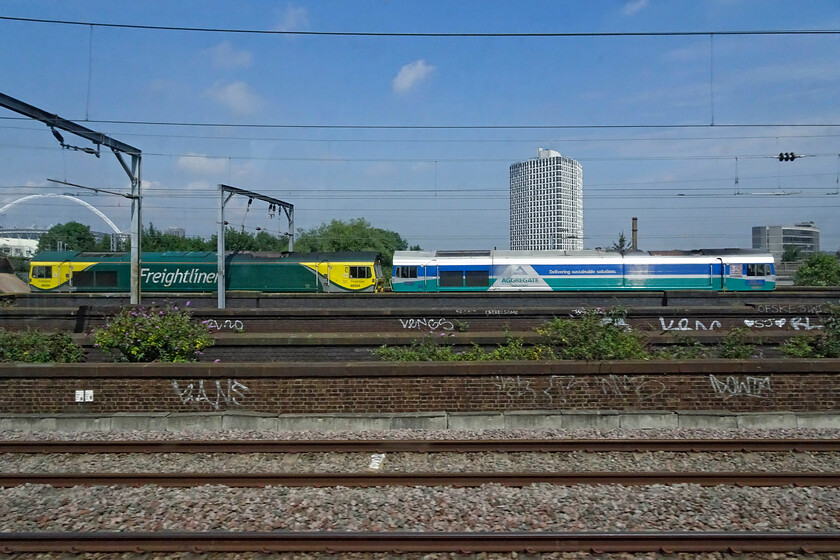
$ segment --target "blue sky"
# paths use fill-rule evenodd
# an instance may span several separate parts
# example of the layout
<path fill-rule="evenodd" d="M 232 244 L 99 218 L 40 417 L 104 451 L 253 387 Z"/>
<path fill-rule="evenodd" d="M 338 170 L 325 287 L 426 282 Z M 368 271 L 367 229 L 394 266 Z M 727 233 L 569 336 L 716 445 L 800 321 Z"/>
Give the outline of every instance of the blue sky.
<path fill-rule="evenodd" d="M 840 4 L 835 0 L 780 2 L 774 0 L 486 1 L 387 0 L 274 2 L 270 0 L 146 2 L 3 0 L 0 16 L 86 23 L 260 31 L 481 34 L 592 33 L 596 36 L 553 37 L 300 35 L 121 28 L 0 19 L 0 92 L 142 149 L 143 225 L 185 228 L 187 235 L 207 237 L 216 231 L 220 182 L 294 203 L 296 228 L 310 229 L 333 219 L 363 218 L 427 249 L 509 247 L 509 165 L 534 157 L 538 147 L 551 148 L 582 163 L 584 175 L 584 246 L 609 246 L 638 216 L 640 249 L 750 247 L 752 226 L 814 222 L 822 231 L 822 249 L 840 249 L 840 33 L 727 34 L 736 31 L 840 31 Z M 114 156 L 61 150 L 46 126 L 0 107 L 0 207 L 32 194 L 72 194 L 99 209 L 125 231 L 131 217 L 125 199 L 54 184 L 48 179 L 125 192 L 129 180 Z M 0 217 L 0 227 L 53 225 L 75 219 L 99 231 L 110 231 L 105 222 L 82 205 L 64 199 L 39 197 L 11 205 Z M 286 223 L 259 201 L 245 211 L 245 200 L 234 198 L 226 209 L 229 224 L 251 231 L 285 232 Z M 778 162 L 779 151 L 807 155 L 792 162 Z M 87 147 L 86 140 L 65 135 L 67 143 Z M 602 34 L 664 33 L 644 36 Z"/>

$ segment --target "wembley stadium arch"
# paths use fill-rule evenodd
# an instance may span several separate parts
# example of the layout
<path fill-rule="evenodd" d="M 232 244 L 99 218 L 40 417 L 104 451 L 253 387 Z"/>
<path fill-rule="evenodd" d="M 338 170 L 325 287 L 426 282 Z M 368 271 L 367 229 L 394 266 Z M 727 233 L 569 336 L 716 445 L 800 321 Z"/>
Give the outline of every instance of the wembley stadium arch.
<path fill-rule="evenodd" d="M 79 204 L 91 211 L 104 221 L 111 229 L 114 233 L 122 235 L 124 233 L 106 215 L 92 205 L 78 198 L 71 195 L 48 193 L 46 194 L 37 194 L 25 196 L 15 200 L 3 206 L 0 210 L 0 215 L 5 214 L 8 209 L 16 205 L 32 200 L 44 198 L 57 198 L 69 200 Z"/>

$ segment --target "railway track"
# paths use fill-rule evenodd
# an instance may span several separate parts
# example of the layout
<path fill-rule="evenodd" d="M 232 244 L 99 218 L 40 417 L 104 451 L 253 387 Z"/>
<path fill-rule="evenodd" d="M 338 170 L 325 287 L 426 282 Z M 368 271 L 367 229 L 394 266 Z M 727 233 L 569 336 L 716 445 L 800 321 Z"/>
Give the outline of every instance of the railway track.
<path fill-rule="evenodd" d="M 456 553 L 498 552 L 519 553 L 586 552 L 595 553 L 636 552 L 690 553 L 713 552 L 752 553 L 760 552 L 829 553 L 840 551 L 840 532 L 751 532 L 747 533 L 707 532 L 653 532 L 649 533 L 579 532 L 505 532 L 495 533 L 473 532 L 444 533 L 430 532 L 261 532 L 184 532 L 143 533 L 123 532 L 66 532 L 0 533 L 0 553 L 64 552 L 81 553 L 153 553 L 176 552 L 201 553 L 224 552 L 314 552 L 331 553 L 370 552 L 393 553 L 427 552 Z"/>
<path fill-rule="evenodd" d="M 0 487 L 11 487 L 29 484 L 40 484 L 60 488 L 69 488 L 77 486 L 136 486 L 151 485 L 176 488 L 215 485 L 242 488 L 277 486 L 296 487 L 354 487 L 367 488 L 387 486 L 432 486 L 479 487 L 490 483 L 513 487 L 522 487 L 535 484 L 572 485 L 592 485 L 615 484 L 622 486 L 692 484 L 703 486 L 734 485 L 745 487 L 817 486 L 822 487 L 840 487 L 840 472 L 824 473 L 747 472 L 589 472 L 536 473 L 532 472 L 462 473 L 433 472 L 429 473 L 237 473 L 65 473 L 52 474 L 32 473 L 0 474 Z"/>
<path fill-rule="evenodd" d="M 60 453 L 80 454 L 99 453 L 393 453 L 397 452 L 420 453 L 461 453 L 494 452 L 502 453 L 541 452 L 550 453 L 579 451 L 588 452 L 840 452 L 840 439 L 747 439 L 725 440 L 687 439 L 579 439 L 557 440 L 521 439 L 471 440 L 258 440 L 240 441 L 216 440 L 92 441 L 44 441 L 6 440 L 0 441 L 0 453 L 21 453 L 25 454 Z"/>
<path fill-rule="evenodd" d="M 513 454 L 522 462 L 524 456 L 582 452 L 595 454 L 620 453 L 712 454 L 717 453 L 836 453 L 840 451 L 840 440 L 550 440 L 302 440 L 234 441 L 195 440 L 138 442 L 134 441 L 0 441 L 0 453 L 49 456 L 62 454 L 91 456 L 121 454 L 158 455 L 151 472 L 89 472 L 87 465 L 75 473 L 65 460 L 57 460 L 62 472 L 20 472 L 0 473 L 0 487 L 12 487 L 27 484 L 42 484 L 57 487 L 90 486 L 101 485 L 187 487 L 212 484 L 233 487 L 260 487 L 271 486 L 316 487 L 440 486 L 475 487 L 490 484 L 518 487 L 541 483 L 558 485 L 601 484 L 639 485 L 664 484 L 730 485 L 759 487 L 782 486 L 840 486 L 840 472 L 786 472 L 781 470 L 732 472 L 651 470 L 611 472 L 595 471 L 575 463 L 573 470 L 529 469 L 523 472 L 482 471 L 443 467 L 423 472 L 428 456 L 436 454 L 472 454 L 472 465 L 478 465 L 478 454 L 500 455 Z M 272 462 L 265 472 L 228 472 L 230 460 L 218 459 L 227 455 L 260 454 L 266 456 L 313 454 L 349 458 L 330 465 L 327 472 L 303 472 L 284 463 Z M 226 467 L 226 472 L 161 472 L 157 470 L 181 471 L 177 462 L 166 468 L 160 454 L 213 456 Z M 404 454 L 409 465 L 379 471 L 387 454 Z M 369 453 L 375 459 L 366 467 L 362 466 Z"/>
<path fill-rule="evenodd" d="M 556 472 L 342 472 L 266 473 L 157 473 L 102 473 L 66 472 L 0 474 L 0 495 L 15 486 L 29 484 L 54 486 L 55 491 L 84 500 L 80 523 L 91 530 L 59 532 L 50 527 L 73 527 L 72 523 L 44 525 L 45 531 L 0 532 L 0 553 L 174 553 L 253 552 L 384 553 L 521 553 L 532 554 L 560 552 L 615 553 L 840 553 L 840 531 L 816 532 L 798 524 L 799 531 L 763 531 L 721 530 L 675 531 L 665 527 L 648 531 L 573 531 L 505 529 L 464 531 L 457 524 L 441 531 L 429 525 L 407 532 L 401 524 L 369 532 L 365 526 L 330 530 L 267 529 L 218 531 L 212 521 L 201 530 L 149 530 L 144 522 L 148 513 L 135 512 L 138 524 L 113 532 L 95 519 L 109 519 L 91 510 L 83 486 L 99 486 L 100 495 L 150 496 L 154 499 L 180 496 L 176 487 L 202 487 L 196 495 L 184 494 L 186 500 L 197 500 L 196 496 L 229 496 L 231 492 L 254 492 L 251 488 L 272 487 L 331 488 L 329 495 L 353 492 L 353 487 L 366 488 L 364 492 L 399 492 L 396 486 L 451 486 L 473 493 L 490 484 L 522 489 L 514 492 L 550 491 L 545 485 L 625 485 L 627 493 L 635 486 L 690 484 L 718 487 L 758 487 L 738 492 L 797 492 L 771 489 L 780 486 L 840 487 L 840 472 Z M 449 454 L 509 454 L 515 462 L 530 454 L 621 455 L 669 454 L 745 454 L 761 465 L 763 456 L 830 454 L 840 452 L 840 439 L 671 440 L 653 439 L 571 440 L 504 439 L 496 440 L 318 440 L 0 441 L 0 454 L 49 464 L 55 454 L 58 467 L 67 470 L 68 458 L 89 456 L 88 465 L 99 465 L 105 457 L 147 456 L 153 464 L 164 465 L 160 458 L 167 454 L 199 458 L 205 465 L 209 454 L 217 454 L 227 463 L 240 456 L 249 464 L 257 454 L 283 456 L 282 461 L 321 455 L 355 456 L 356 460 L 389 454 L 420 455 Z M 33 521 L 42 518 L 44 509 L 32 511 Z M 214 485 L 229 486 L 229 491 L 213 490 Z M 315 494 L 296 494 L 295 502 Z M 18 504 L 27 494 L 14 494 Z M 264 489 L 276 497 L 280 489 Z M 498 488 L 487 495 L 499 497 Z M 362 502 L 360 493 L 353 498 Z"/>

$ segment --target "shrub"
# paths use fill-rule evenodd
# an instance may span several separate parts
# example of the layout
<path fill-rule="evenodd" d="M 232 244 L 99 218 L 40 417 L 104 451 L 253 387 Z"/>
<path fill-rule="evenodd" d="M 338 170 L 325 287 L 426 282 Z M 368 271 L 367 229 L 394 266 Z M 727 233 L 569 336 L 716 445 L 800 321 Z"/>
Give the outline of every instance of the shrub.
<path fill-rule="evenodd" d="M 84 353 L 81 347 L 74 342 L 68 333 L 46 333 L 37 329 L 13 332 L 0 329 L 0 362 L 55 363 L 75 363 L 84 361 Z"/>
<path fill-rule="evenodd" d="M 817 357 L 815 348 L 812 346 L 813 338 L 799 335 L 785 341 L 780 348 L 784 355 L 793 358 L 800 358 L 800 359 Z"/>
<path fill-rule="evenodd" d="M 556 318 L 535 330 L 545 337 L 559 359 L 584 360 L 650 359 L 650 355 L 642 336 L 629 330 L 625 323 L 626 312 L 619 310 L 604 312 L 597 310 L 584 310 L 569 318 Z"/>
<path fill-rule="evenodd" d="M 741 327 L 731 329 L 718 345 L 718 354 L 720 358 L 729 359 L 747 359 L 754 356 L 755 348 L 754 344 L 748 343 L 748 329 Z"/>
<path fill-rule="evenodd" d="M 782 350 L 787 356 L 805 358 L 840 358 L 840 307 L 833 306 L 828 309 L 823 331 L 816 335 L 800 335 L 789 340 L 782 346 Z"/>
<path fill-rule="evenodd" d="M 210 328 L 204 324 L 194 320 L 187 310 L 182 310 L 175 306 L 168 305 L 161 307 L 153 305 L 149 307 L 140 306 L 123 308 L 114 316 L 109 318 L 105 326 L 93 332 L 96 347 L 107 353 L 113 354 L 118 361 L 139 362 L 190 362 L 197 361 L 203 350 L 215 343 Z"/>
<path fill-rule="evenodd" d="M 807 258 L 794 275 L 794 284 L 798 286 L 840 286 L 840 264 L 834 255 L 823 253 L 816 253 Z"/>

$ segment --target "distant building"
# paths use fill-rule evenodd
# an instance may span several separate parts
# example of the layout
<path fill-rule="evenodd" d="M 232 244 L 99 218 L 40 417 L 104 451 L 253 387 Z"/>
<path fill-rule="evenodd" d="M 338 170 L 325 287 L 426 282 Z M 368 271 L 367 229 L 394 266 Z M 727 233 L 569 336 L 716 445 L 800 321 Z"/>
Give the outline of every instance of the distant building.
<path fill-rule="evenodd" d="M 583 221 L 582 168 L 580 163 L 553 150 L 538 148 L 537 158 L 510 165 L 510 249 L 515 250 L 543 250 L 547 249 L 570 250 L 583 250 Z"/>
<path fill-rule="evenodd" d="M 0 254 L 7 256 L 30 258 L 37 252 L 39 241 L 36 239 L 32 239 L 17 237 L 0 237 Z"/>
<path fill-rule="evenodd" d="M 819 238 L 820 232 L 813 222 L 804 222 L 789 226 L 753 226 L 752 231 L 752 248 L 766 250 L 773 254 L 777 262 L 781 262 L 781 258 L 786 248 L 793 247 L 799 249 L 801 255 L 806 255 L 819 252 L 820 248 Z"/>

